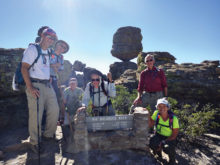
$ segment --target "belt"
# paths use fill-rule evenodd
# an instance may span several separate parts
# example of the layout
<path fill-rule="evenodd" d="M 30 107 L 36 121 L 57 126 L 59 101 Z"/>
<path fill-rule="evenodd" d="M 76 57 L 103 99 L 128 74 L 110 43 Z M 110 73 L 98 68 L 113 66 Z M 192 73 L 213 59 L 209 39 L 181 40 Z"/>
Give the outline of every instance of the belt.
<path fill-rule="evenodd" d="M 161 91 L 151 92 L 145 91 L 142 93 L 147 93 L 154 94 L 158 92 L 163 92 Z"/>
<path fill-rule="evenodd" d="M 36 83 L 41 83 L 46 85 L 51 82 L 48 80 L 43 80 L 32 78 L 31 77 L 31 82 Z"/>

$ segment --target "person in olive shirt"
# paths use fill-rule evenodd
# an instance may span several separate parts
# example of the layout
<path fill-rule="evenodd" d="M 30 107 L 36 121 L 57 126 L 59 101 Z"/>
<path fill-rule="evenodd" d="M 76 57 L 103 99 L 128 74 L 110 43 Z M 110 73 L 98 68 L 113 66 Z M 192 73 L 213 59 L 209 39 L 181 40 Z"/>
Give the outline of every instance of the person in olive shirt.
<path fill-rule="evenodd" d="M 160 157 L 162 157 L 161 152 L 162 150 L 169 155 L 169 164 L 174 164 L 175 162 L 175 158 L 176 152 L 175 154 L 176 139 L 179 129 L 179 125 L 178 118 L 169 110 L 170 106 L 168 101 L 164 98 L 161 99 L 159 99 L 158 98 L 156 108 L 159 109 L 155 111 L 151 117 L 149 115 L 149 126 L 150 128 L 154 126 L 154 124 L 156 128 L 156 132 L 154 136 L 150 139 L 150 143 L 149 145 L 151 149 L 152 149 L 154 154 L 156 154 Z"/>
<path fill-rule="evenodd" d="M 67 87 L 64 91 L 64 101 L 63 99 L 66 109 L 66 110 L 69 114 L 71 119 L 73 118 L 76 113 L 77 109 L 82 106 L 82 103 L 81 99 L 82 101 L 83 90 L 81 88 L 77 87 L 77 79 L 75 78 L 71 78 L 69 82 L 69 87 Z M 65 116 L 64 121 L 64 125 L 66 120 L 66 114 Z"/>

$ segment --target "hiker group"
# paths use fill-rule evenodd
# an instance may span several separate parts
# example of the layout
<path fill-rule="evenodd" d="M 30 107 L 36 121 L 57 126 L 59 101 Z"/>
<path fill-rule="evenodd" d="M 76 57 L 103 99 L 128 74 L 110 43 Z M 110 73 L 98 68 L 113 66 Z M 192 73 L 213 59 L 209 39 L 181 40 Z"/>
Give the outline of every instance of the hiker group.
<path fill-rule="evenodd" d="M 110 97 L 116 97 L 116 89 L 111 73 L 107 73 L 107 81 L 104 81 L 102 73 L 96 70 L 94 70 L 89 73 L 91 81 L 86 86 L 85 91 L 78 87 L 76 78 L 70 78 L 68 85 L 70 85 L 63 90 L 60 83 L 59 72 L 64 69 L 64 58 L 62 54 L 68 53 L 69 46 L 64 40 L 59 40 L 55 31 L 49 27 L 45 26 L 40 28 L 35 43 L 29 45 L 27 49 L 24 52 L 21 65 L 21 71 L 23 79 L 26 85 L 26 93 L 28 102 L 29 114 L 29 130 L 31 147 L 34 152 L 42 152 L 42 148 L 40 145 L 42 141 L 55 140 L 55 133 L 58 123 L 62 125 L 67 125 L 72 122 L 75 115 L 78 109 L 82 110 L 86 110 L 91 101 L 92 113 L 93 116 L 111 116 L 115 115 L 115 111 L 112 105 Z M 166 97 L 168 96 L 166 78 L 163 70 L 154 66 L 155 61 L 154 56 L 150 54 L 146 56 L 145 61 L 147 68 L 141 73 L 138 88 L 138 95 L 130 109 L 130 115 L 134 112 L 135 107 L 141 107 L 145 108 L 149 105 L 153 115 L 149 119 L 149 127 L 155 126 L 156 132 L 150 140 L 150 147 L 153 151 L 153 153 L 161 157 L 161 152 L 162 150 L 168 154 L 170 163 L 172 165 L 175 161 L 175 151 L 176 139 L 178 132 L 179 126 L 177 117 L 170 110 L 170 106 Z M 44 131 L 42 131 L 42 120 L 46 120 Z"/>

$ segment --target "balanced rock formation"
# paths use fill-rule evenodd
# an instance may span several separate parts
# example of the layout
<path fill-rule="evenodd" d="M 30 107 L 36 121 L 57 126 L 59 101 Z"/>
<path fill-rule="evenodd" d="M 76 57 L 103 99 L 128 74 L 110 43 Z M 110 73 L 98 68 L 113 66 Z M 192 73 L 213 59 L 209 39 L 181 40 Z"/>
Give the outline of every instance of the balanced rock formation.
<path fill-rule="evenodd" d="M 141 29 L 140 28 L 128 26 L 129 27 L 122 27 L 117 30 L 113 37 L 113 44 L 111 52 L 112 56 L 113 56 L 123 61 L 128 61 L 132 59 L 137 57 L 138 55 L 142 50 L 143 49 L 141 41 L 142 41 Z"/>
<path fill-rule="evenodd" d="M 129 62 L 129 61 L 127 62 L 115 62 L 115 63 L 110 65 L 110 72 L 112 73 L 112 77 L 114 81 L 115 80 L 118 79 L 124 72 L 124 71 L 128 69 L 137 70 L 137 64 L 133 62 Z"/>
<path fill-rule="evenodd" d="M 76 60 L 73 65 L 72 68 L 72 69 L 76 71 L 83 72 L 83 70 L 86 66 L 86 64 L 84 64 L 80 61 Z"/>

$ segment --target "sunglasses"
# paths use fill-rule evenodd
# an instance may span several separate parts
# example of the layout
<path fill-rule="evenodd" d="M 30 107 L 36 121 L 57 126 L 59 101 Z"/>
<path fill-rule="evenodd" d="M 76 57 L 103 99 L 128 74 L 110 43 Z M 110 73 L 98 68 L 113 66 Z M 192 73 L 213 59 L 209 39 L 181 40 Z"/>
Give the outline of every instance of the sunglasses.
<path fill-rule="evenodd" d="M 47 35 L 47 38 L 52 39 L 50 40 L 56 41 L 56 37 L 53 37 L 49 35 Z"/>
<path fill-rule="evenodd" d="M 100 81 L 100 79 L 92 79 L 92 82 L 96 81 Z"/>
<path fill-rule="evenodd" d="M 145 62 L 152 62 L 154 60 L 152 59 L 148 60 Z"/>

